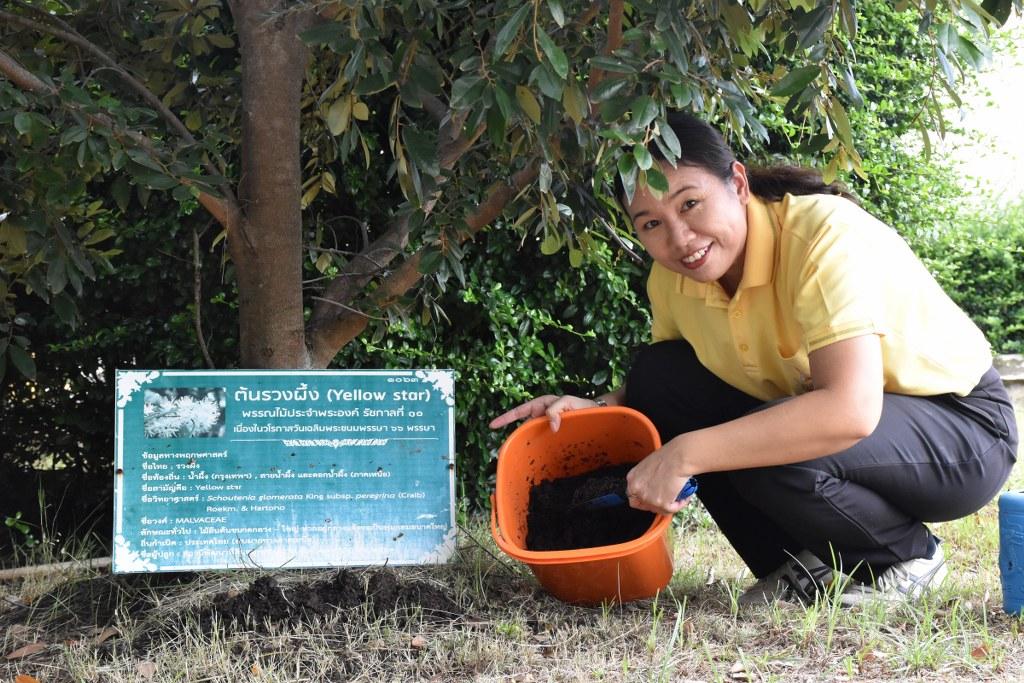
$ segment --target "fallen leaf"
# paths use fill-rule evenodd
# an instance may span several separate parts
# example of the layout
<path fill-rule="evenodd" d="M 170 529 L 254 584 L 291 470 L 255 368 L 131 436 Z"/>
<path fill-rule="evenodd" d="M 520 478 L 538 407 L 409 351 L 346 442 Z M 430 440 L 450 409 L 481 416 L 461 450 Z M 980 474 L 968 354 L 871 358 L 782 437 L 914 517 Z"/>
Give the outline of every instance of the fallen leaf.
<path fill-rule="evenodd" d="M 681 628 L 684 639 L 688 641 L 693 639 L 695 635 L 695 627 L 692 621 L 687 619 L 683 621 Z"/>
<path fill-rule="evenodd" d="M 9 660 L 20 659 L 45 650 L 47 646 L 45 642 L 36 642 L 24 646 L 13 651 L 7 654 L 5 658 Z"/>
<path fill-rule="evenodd" d="M 95 640 L 95 644 L 97 645 L 101 644 L 115 635 L 120 635 L 119 630 L 115 627 L 109 626 L 100 631 Z"/>
<path fill-rule="evenodd" d="M 731 679 L 744 681 L 750 679 L 750 674 L 746 671 L 745 666 L 742 662 L 738 661 L 731 666 L 729 674 Z"/>
<path fill-rule="evenodd" d="M 262 669 L 258 663 L 254 663 L 251 667 L 251 673 L 256 676 L 262 675 Z"/>
<path fill-rule="evenodd" d="M 983 660 L 988 658 L 989 654 L 989 648 L 986 644 L 982 644 L 975 647 L 971 652 L 971 656 L 976 660 Z"/>
<path fill-rule="evenodd" d="M 38 679 L 32 676 L 24 674 L 19 674 L 14 678 L 14 683 L 39 683 Z"/>
<path fill-rule="evenodd" d="M 714 567 L 709 567 L 707 573 L 705 580 L 705 585 L 711 586 L 716 580 L 715 572 Z"/>
<path fill-rule="evenodd" d="M 418 635 L 413 637 L 411 641 L 411 647 L 414 649 L 423 649 L 427 647 L 428 642 L 426 638 L 422 635 Z"/>
<path fill-rule="evenodd" d="M 155 663 L 147 660 L 136 662 L 136 670 L 138 674 L 146 679 L 150 679 L 155 675 L 157 667 Z"/>

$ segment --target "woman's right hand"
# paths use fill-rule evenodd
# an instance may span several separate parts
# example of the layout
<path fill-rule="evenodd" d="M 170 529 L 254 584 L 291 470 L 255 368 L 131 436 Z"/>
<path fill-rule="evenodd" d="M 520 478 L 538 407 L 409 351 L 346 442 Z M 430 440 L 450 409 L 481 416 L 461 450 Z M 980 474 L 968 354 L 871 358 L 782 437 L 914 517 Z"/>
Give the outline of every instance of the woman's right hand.
<path fill-rule="evenodd" d="M 597 407 L 597 403 L 593 400 L 567 395 L 563 396 L 545 395 L 533 399 L 514 408 L 493 419 L 489 425 L 491 429 L 497 429 L 516 421 L 546 415 L 549 419 L 552 431 L 558 431 L 560 424 L 560 416 L 561 412 L 586 408 Z"/>

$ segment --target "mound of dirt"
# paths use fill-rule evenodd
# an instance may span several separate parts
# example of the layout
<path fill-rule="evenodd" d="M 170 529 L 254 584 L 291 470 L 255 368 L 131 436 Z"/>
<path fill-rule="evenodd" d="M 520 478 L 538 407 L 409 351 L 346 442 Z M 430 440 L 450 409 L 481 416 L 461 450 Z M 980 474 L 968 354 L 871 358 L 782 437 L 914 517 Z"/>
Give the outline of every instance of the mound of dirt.
<path fill-rule="evenodd" d="M 564 550 L 596 547 L 626 542 L 638 538 L 649 529 L 656 516 L 652 513 L 634 509 L 624 504 L 594 510 L 579 505 L 583 502 L 613 492 L 625 498 L 626 475 L 633 465 L 627 464 L 600 468 L 577 476 L 542 481 L 531 488 L 527 519 L 527 549 L 538 551 Z"/>
<path fill-rule="evenodd" d="M 242 592 L 231 591 L 215 595 L 201 615 L 203 623 L 210 623 L 214 615 L 222 621 L 259 629 L 268 623 L 295 624 L 319 616 L 328 616 L 364 607 L 373 615 L 378 616 L 396 611 L 404 613 L 415 611 L 432 620 L 448 620 L 462 611 L 456 601 L 441 588 L 422 581 L 402 581 L 395 571 L 383 568 L 361 573 L 343 568 L 327 580 L 283 586 L 272 576 L 260 576 Z"/>

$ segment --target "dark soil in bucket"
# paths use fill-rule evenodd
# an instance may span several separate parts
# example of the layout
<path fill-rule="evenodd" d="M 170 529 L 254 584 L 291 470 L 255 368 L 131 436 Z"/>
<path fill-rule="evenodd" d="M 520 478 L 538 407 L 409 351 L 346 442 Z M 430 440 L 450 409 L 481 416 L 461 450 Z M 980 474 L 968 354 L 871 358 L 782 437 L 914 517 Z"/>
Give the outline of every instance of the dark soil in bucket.
<path fill-rule="evenodd" d="M 655 519 L 654 513 L 633 509 L 627 504 L 593 510 L 580 506 L 581 502 L 610 493 L 617 493 L 626 498 L 626 475 L 633 465 L 626 464 L 600 468 L 580 475 L 543 481 L 531 488 L 527 520 L 527 549 L 536 551 L 568 550 L 617 544 L 636 539 L 645 533 Z"/>

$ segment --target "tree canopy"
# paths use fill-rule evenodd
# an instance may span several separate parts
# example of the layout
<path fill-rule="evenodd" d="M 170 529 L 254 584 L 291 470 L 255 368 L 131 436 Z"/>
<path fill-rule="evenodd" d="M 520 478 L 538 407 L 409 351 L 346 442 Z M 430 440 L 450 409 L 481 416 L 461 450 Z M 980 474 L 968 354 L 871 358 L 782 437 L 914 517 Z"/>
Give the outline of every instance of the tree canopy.
<path fill-rule="evenodd" d="M 616 175 L 626 188 L 666 186 L 646 147 L 652 141 L 672 160 L 682 144 L 663 123 L 668 109 L 691 109 L 723 126 L 740 152 L 766 140 L 764 111 L 782 111 L 773 130 L 818 159 L 827 179 L 845 171 L 864 172 L 849 114 L 865 101 L 858 88 L 857 8 L 853 0 L 642 1 L 500 0 L 483 4 L 459 0 L 288 2 L 274 0 L 8 0 L 0 14 L 0 374 L 9 365 L 32 377 L 32 318 L 21 313 L 23 297 L 42 297 L 69 326 L 77 319 L 76 301 L 100 268 L 112 268 L 119 253 L 111 244 L 127 222 L 145 215 L 153 192 L 169 192 L 182 214 L 208 214 L 210 230 L 195 232 L 196 254 L 219 253 L 222 278 L 238 287 L 239 361 L 243 367 L 326 367 L 346 344 L 372 326 L 382 332 L 395 316 L 443 317 L 437 295 L 465 281 L 465 242 L 487 227 L 512 230 L 547 254 L 564 252 L 572 265 L 608 257 L 602 241 L 630 245 L 609 191 Z M 1021 0 L 903 0 L 897 8 L 918 16 L 918 32 L 933 58 L 917 122 L 923 132 L 943 130 L 942 92 L 955 101 L 963 72 L 984 62 L 989 27 L 1003 23 Z M 353 197 L 349 185 L 374 191 Z"/>

